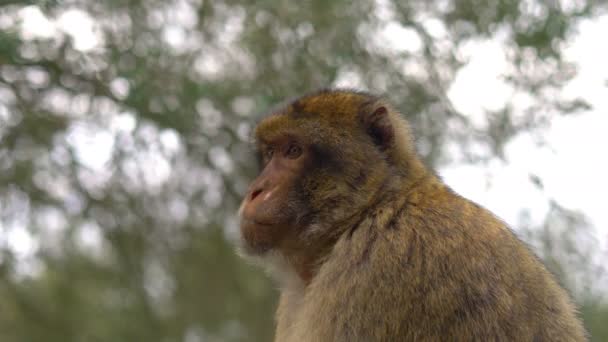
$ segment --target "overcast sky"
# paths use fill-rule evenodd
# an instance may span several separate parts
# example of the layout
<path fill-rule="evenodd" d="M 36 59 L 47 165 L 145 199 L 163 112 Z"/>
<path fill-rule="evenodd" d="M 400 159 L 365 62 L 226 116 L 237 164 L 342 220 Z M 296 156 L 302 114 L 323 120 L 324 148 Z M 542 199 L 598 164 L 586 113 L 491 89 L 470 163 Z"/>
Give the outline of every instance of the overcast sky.
<path fill-rule="evenodd" d="M 548 146 L 537 147 L 530 135 L 522 134 L 509 143 L 506 149 L 506 163 L 496 160 L 487 167 L 464 165 L 450 165 L 440 170 L 440 174 L 455 190 L 487 207 L 511 224 L 515 224 L 520 210 L 528 208 L 534 222 L 542 222 L 548 209 L 548 198 L 553 198 L 568 208 L 580 210 L 587 216 L 595 228 L 604 248 L 608 248 L 608 206 L 604 196 L 608 193 L 608 92 L 608 44 L 604 43 L 608 32 L 608 14 L 596 19 L 583 21 L 573 42 L 565 51 L 566 58 L 577 63 L 579 67 L 577 76 L 563 91 L 564 95 L 571 98 L 579 96 L 586 100 L 593 106 L 592 110 L 570 116 L 555 116 L 546 134 Z M 506 68 L 503 49 L 498 41 L 488 41 L 477 44 L 470 52 L 471 60 L 459 73 L 449 92 L 450 98 L 461 112 L 474 118 L 482 115 L 482 108 L 498 108 L 512 97 L 512 90 L 501 81 L 499 76 Z M 543 180 L 544 193 L 534 187 L 529 180 L 530 173 L 538 176 Z M 488 182 L 479 181 L 488 175 Z"/>

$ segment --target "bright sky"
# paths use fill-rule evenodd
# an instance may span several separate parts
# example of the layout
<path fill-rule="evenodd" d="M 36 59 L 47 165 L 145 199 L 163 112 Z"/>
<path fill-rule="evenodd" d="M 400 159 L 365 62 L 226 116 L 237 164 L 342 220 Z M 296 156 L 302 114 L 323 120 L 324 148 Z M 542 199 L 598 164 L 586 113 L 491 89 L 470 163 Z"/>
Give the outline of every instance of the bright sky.
<path fill-rule="evenodd" d="M 487 168 L 465 165 L 450 165 L 440 170 L 440 174 L 455 190 L 487 207 L 512 225 L 516 224 L 521 209 L 529 209 L 534 223 L 541 223 L 548 209 L 547 198 L 553 198 L 569 209 L 577 209 L 585 214 L 597 231 L 597 236 L 603 244 L 604 249 L 608 248 L 608 218 L 604 196 L 608 191 L 608 154 L 606 150 L 608 145 L 608 44 L 598 43 L 605 41 L 608 30 L 608 14 L 593 20 L 586 20 L 581 23 L 578 36 L 566 50 L 565 56 L 579 65 L 578 74 L 562 93 L 570 98 L 581 96 L 593 106 L 592 110 L 573 116 L 556 116 L 546 133 L 548 146 L 538 148 L 529 135 L 522 135 L 510 142 L 506 149 L 506 164 L 497 160 L 491 162 Z M 470 63 L 460 71 L 449 93 L 450 98 L 461 112 L 472 116 L 474 120 L 482 114 L 482 108 L 493 109 L 498 108 L 508 101 L 512 91 L 499 77 L 506 66 L 501 46 L 496 40 L 478 44 L 472 50 Z M 545 190 L 543 194 L 528 181 L 530 173 L 541 177 Z M 489 182 L 482 181 L 487 175 Z"/>
<path fill-rule="evenodd" d="M 453 164 L 438 170 L 446 182 L 458 192 L 488 208 L 512 225 L 516 225 L 520 211 L 528 208 L 534 222 L 541 222 L 547 211 L 547 198 L 553 198 L 566 207 L 582 211 L 597 230 L 604 249 L 608 249 L 608 218 L 604 196 L 608 191 L 608 154 L 605 150 L 608 144 L 608 44 L 604 44 L 608 30 L 608 14 L 596 19 L 582 21 L 578 35 L 571 46 L 566 49 L 566 56 L 579 64 L 578 75 L 562 93 L 568 96 L 581 96 L 595 107 L 587 112 L 573 116 L 556 116 L 546 133 L 549 146 L 539 148 L 528 135 L 520 135 L 506 147 L 506 163 L 495 159 L 485 167 Z M 499 39 L 469 44 L 462 52 L 470 57 L 470 62 L 459 73 L 448 94 L 456 107 L 475 121 L 483 121 L 483 108 L 491 109 L 500 108 L 506 101 L 526 101 L 525 96 L 517 96 L 513 99 L 513 91 L 499 78 L 507 65 Z M 94 49 L 102 40 L 90 17 L 83 12 L 76 10 L 67 11 L 55 22 L 51 22 L 35 7 L 28 7 L 21 12 L 21 18 L 24 22 L 22 34 L 25 38 L 51 37 L 59 30 L 73 37 L 76 48 L 83 51 Z M 10 229 L 3 239 L 20 255 L 30 255 L 37 247 L 36 240 L 24 229 Z M 95 138 L 74 132 L 73 140 L 84 155 L 106 155 L 108 143 L 106 134 L 99 135 Z M 388 41 L 402 41 L 404 31 L 398 27 L 389 25 L 384 32 Z M 542 193 L 529 182 L 529 174 L 538 175 L 543 181 L 546 190 Z M 93 160 L 91 164 L 100 164 Z"/>

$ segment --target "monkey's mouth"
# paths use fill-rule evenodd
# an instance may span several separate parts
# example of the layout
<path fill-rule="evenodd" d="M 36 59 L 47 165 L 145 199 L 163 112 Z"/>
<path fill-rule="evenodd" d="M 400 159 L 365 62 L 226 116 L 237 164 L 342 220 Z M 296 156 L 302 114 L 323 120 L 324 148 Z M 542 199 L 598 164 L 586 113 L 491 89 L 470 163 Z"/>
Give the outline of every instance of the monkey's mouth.
<path fill-rule="evenodd" d="M 257 219 L 251 219 L 243 217 L 241 219 L 241 226 L 245 225 L 262 226 L 266 226 L 268 227 L 277 225 L 274 223 L 269 221 L 265 221 Z"/>

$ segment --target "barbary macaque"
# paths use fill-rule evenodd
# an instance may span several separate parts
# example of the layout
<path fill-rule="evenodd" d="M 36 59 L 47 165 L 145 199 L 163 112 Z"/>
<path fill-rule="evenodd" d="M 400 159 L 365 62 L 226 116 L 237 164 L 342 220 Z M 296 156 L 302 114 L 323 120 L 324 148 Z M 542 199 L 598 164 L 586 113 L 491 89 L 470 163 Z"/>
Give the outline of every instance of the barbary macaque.
<path fill-rule="evenodd" d="M 508 226 L 487 210 L 455 193 L 424 165 L 416 152 L 408 124 L 391 105 L 381 98 L 366 93 L 344 90 L 324 90 L 299 98 L 272 112 L 257 125 L 254 136 L 262 171 L 249 188 L 240 210 L 243 253 L 264 263 L 279 280 L 281 295 L 277 313 L 276 341 L 300 342 L 347 341 L 585 341 L 587 336 L 572 301 L 535 255 L 513 233 Z"/>

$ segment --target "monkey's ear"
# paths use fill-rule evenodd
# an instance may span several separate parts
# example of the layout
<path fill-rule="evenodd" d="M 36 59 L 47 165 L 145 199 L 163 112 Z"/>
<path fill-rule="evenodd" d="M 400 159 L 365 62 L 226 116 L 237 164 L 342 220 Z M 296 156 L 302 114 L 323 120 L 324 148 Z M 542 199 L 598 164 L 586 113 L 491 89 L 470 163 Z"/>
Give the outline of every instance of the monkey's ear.
<path fill-rule="evenodd" d="M 366 128 L 368 133 L 372 138 L 375 144 L 382 150 L 388 149 L 393 144 L 394 138 L 394 130 L 389 117 L 387 108 L 381 105 L 373 107 L 369 110 L 364 110 L 362 114 L 362 121 Z"/>

